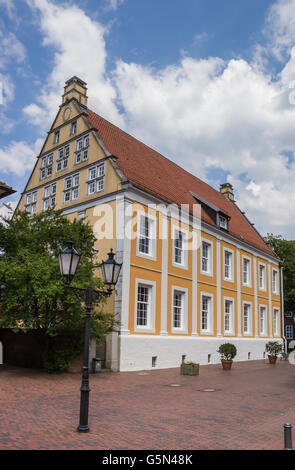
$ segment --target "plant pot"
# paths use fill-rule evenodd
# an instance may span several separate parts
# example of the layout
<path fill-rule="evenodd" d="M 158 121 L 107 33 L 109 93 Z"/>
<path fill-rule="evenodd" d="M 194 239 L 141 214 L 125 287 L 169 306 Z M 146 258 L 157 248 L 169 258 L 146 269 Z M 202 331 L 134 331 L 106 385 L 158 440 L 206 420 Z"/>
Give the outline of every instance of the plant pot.
<path fill-rule="evenodd" d="M 226 360 L 222 359 L 221 362 L 224 370 L 230 370 L 233 362 L 232 360 Z"/>
<path fill-rule="evenodd" d="M 199 364 L 181 364 L 180 373 L 182 375 L 188 375 L 192 376 L 195 375 L 199 375 Z"/>
<path fill-rule="evenodd" d="M 276 364 L 277 358 L 277 356 L 268 355 L 269 363 L 272 364 Z"/>

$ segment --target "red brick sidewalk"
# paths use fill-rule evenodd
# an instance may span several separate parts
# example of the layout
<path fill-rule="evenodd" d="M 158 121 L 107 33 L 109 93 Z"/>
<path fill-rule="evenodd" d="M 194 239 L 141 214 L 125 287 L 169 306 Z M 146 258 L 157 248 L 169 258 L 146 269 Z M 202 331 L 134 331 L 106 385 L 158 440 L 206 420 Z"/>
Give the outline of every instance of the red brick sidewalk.
<path fill-rule="evenodd" d="M 295 367 L 283 361 L 273 366 L 264 361 L 253 361 L 244 363 L 234 363 L 231 372 L 223 371 L 219 365 L 202 366 L 198 377 L 180 376 L 178 369 L 150 371 L 148 375 L 140 375 L 136 372 L 124 373 L 101 373 L 90 376 L 90 397 L 89 423 L 91 428 L 90 434 L 78 434 L 76 430 L 79 414 L 80 374 L 49 375 L 38 371 L 0 366 L 0 449 L 140 449 L 168 450 L 205 449 L 283 449 L 283 425 L 286 421 L 295 424 L 294 392 L 295 388 Z M 215 392 L 203 392 L 204 388 L 215 388 Z M 173 383 L 181 384 L 183 387 L 168 387 Z"/>

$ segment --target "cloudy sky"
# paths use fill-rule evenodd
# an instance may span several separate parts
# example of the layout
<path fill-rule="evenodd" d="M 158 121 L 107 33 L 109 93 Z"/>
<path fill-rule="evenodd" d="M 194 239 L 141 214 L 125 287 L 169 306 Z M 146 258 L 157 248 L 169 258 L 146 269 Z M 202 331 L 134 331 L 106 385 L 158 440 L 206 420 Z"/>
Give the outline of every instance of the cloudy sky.
<path fill-rule="evenodd" d="M 47 132 L 61 102 L 64 82 L 73 75 L 78 75 L 88 83 L 89 107 L 218 189 L 220 183 L 228 181 L 233 184 L 237 201 L 263 235 L 270 232 L 295 239 L 295 0 L 74 0 L 70 1 L 44 0 L 0 0 L 0 179 L 17 189 L 17 194 L 5 200 L 15 204 L 23 190 Z"/>

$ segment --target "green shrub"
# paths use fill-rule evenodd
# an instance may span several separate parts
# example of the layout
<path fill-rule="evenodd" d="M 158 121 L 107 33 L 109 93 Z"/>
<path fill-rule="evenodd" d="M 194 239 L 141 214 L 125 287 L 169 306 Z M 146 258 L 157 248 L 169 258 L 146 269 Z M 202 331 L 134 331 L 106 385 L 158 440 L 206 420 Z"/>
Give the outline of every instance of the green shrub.
<path fill-rule="evenodd" d="M 278 356 L 282 351 L 282 346 L 279 342 L 275 341 L 268 341 L 270 342 L 266 343 L 266 348 L 265 348 L 267 353 L 271 356 Z"/>
<path fill-rule="evenodd" d="M 236 356 L 237 352 L 236 346 L 230 343 L 225 343 L 221 345 L 220 346 L 217 352 L 221 355 L 221 359 L 224 360 L 231 360 Z"/>
<path fill-rule="evenodd" d="M 48 338 L 45 350 L 43 356 L 43 366 L 46 372 L 51 373 L 58 373 L 65 372 L 69 369 L 70 363 L 75 358 L 80 355 L 83 350 L 83 336 L 81 331 L 71 331 L 57 336 Z"/>

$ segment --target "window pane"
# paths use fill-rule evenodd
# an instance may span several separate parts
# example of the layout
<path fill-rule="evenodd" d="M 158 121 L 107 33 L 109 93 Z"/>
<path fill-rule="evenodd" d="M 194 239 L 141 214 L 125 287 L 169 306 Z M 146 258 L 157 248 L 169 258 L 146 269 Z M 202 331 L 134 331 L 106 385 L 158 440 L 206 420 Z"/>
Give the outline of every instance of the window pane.
<path fill-rule="evenodd" d="M 148 318 L 149 298 L 149 288 L 144 286 L 138 286 L 137 305 L 137 325 L 140 326 L 147 326 L 148 322 Z"/>

